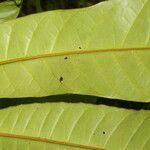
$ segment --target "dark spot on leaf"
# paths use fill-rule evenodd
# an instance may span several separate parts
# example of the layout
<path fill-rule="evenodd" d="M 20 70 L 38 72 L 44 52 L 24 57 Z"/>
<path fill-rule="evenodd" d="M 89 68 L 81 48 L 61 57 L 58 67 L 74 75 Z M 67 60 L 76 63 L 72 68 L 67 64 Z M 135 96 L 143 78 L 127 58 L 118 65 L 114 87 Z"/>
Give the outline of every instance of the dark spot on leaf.
<path fill-rule="evenodd" d="M 78 48 L 81 49 L 81 47 Z"/>
<path fill-rule="evenodd" d="M 103 131 L 103 134 L 105 134 L 105 131 Z"/>
<path fill-rule="evenodd" d="M 65 60 L 69 58 L 67 57 L 64 58 Z"/>
<path fill-rule="evenodd" d="M 59 80 L 62 84 L 63 81 L 63 77 L 61 76 Z"/>

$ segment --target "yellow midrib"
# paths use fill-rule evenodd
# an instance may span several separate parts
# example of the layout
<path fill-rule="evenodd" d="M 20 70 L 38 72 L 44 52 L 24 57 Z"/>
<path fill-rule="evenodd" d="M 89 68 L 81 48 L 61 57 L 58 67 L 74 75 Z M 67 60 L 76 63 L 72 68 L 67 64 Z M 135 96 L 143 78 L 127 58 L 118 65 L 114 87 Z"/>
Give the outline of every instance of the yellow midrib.
<path fill-rule="evenodd" d="M 104 149 L 92 146 L 79 144 L 67 142 L 55 140 L 52 140 L 44 138 L 29 136 L 20 135 L 5 133 L 0 133 L 0 137 L 9 138 L 19 139 L 24 140 L 29 140 L 34 141 L 47 143 L 59 145 L 71 147 L 77 148 L 81 148 L 89 150 L 104 150 Z"/>
<path fill-rule="evenodd" d="M 70 55 L 85 54 L 100 53 L 116 52 L 134 51 L 143 51 L 150 50 L 150 47 L 140 47 L 142 48 L 138 47 L 140 48 L 124 48 L 108 49 L 102 49 L 92 50 L 88 50 L 72 51 L 61 52 L 53 53 L 49 53 L 36 55 L 23 57 L 14 58 L 2 61 L 0 61 L 0 65 L 3 65 L 13 63 L 24 61 L 27 61 L 37 59 L 49 57 L 64 56 Z"/>

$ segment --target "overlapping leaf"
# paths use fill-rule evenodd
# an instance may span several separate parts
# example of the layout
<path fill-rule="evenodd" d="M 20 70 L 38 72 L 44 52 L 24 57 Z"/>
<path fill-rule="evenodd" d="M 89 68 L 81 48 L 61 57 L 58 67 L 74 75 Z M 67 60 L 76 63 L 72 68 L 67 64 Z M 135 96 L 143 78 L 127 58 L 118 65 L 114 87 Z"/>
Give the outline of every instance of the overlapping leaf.
<path fill-rule="evenodd" d="M 44 104 L 38 104 L 22 105 L 8 108 L 0 110 L 0 148 L 5 147 L 5 149 L 10 149 L 14 150 L 19 149 L 23 150 L 24 149 L 56 149 L 66 150 L 69 149 L 92 149 L 99 150 L 103 148 L 110 150 L 148 150 L 150 145 L 150 127 L 150 112 L 142 110 L 140 111 L 129 110 L 118 108 L 105 106 L 101 105 L 102 106 L 81 103 L 77 104 L 57 103 L 48 103 Z"/>
<path fill-rule="evenodd" d="M 150 0 L 110 0 L 88 8 L 72 10 L 67 10 L 52 11 L 22 18 L 9 22 L 0 25 L 0 59 L 1 63 L 0 68 L 0 97 L 38 97 L 51 95 L 71 93 L 101 96 L 127 100 L 149 102 L 150 98 L 150 50 L 139 50 L 131 49 L 128 51 L 124 51 L 118 50 L 118 48 L 149 47 L 150 45 Z M 56 56 L 25 61 L 18 61 L 23 57 L 30 57 L 30 59 L 49 53 L 54 55 L 57 53 L 62 56 Z M 95 53 L 91 51 L 96 49 L 106 49 L 105 52 L 102 51 Z M 10 59 L 14 59 L 19 62 L 10 63 Z M 90 50 L 91 54 L 86 54 L 86 50 Z M 8 64 L 1 64 L 6 60 Z M 109 48 L 114 50 L 111 51 L 107 50 Z M 81 53 L 85 49 L 84 54 Z M 76 54 L 79 50 L 80 54 Z"/>
<path fill-rule="evenodd" d="M 6 21 L 17 17 L 19 13 L 20 7 L 15 4 L 15 2 L 11 1 L 7 1 L 5 2 L 1 2 L 0 5 L 0 23 Z"/>

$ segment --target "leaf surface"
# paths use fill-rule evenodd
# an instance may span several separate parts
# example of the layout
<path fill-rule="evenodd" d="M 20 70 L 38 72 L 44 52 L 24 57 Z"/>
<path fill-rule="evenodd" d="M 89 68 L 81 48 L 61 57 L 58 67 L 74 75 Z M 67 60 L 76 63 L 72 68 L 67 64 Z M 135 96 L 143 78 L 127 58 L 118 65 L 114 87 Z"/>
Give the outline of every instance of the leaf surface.
<path fill-rule="evenodd" d="M 150 111 L 141 110 L 141 111 L 130 110 L 112 107 L 101 105 L 95 105 L 79 103 L 74 104 L 64 103 L 47 103 L 43 104 L 35 104 L 21 105 L 0 110 L 0 147 L 5 147 L 5 149 L 12 149 L 12 150 L 29 148 L 30 149 L 51 149 L 51 148 L 64 150 L 69 149 L 84 149 L 99 150 L 103 149 L 114 150 L 147 150 L 150 145 L 150 127 Z"/>
<path fill-rule="evenodd" d="M 4 22 L 5 21 L 13 19 L 17 17 L 19 13 L 20 7 L 15 4 L 15 2 L 11 1 L 7 1 L 5 2 L 1 2 L 0 5 L 0 23 Z"/>
<path fill-rule="evenodd" d="M 0 25 L 0 78 L 0 97 L 40 97 L 44 96 L 71 93 L 76 94 L 100 96 L 135 101 L 150 102 L 150 26 L 150 0 L 110 0 L 98 4 L 94 6 L 82 9 L 50 11 L 14 20 Z"/>

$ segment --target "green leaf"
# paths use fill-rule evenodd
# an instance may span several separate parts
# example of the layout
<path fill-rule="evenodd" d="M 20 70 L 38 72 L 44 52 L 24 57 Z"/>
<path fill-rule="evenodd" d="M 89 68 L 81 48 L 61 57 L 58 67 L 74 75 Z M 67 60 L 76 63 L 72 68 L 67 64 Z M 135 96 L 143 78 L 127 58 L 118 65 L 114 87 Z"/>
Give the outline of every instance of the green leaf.
<path fill-rule="evenodd" d="M 17 17 L 19 13 L 20 7 L 16 7 L 18 6 L 14 3 L 16 2 L 11 1 L 7 1 L 5 2 L 1 2 L 0 5 L 0 23 L 5 21 L 13 19 Z"/>
<path fill-rule="evenodd" d="M 44 96 L 70 93 L 75 94 L 90 95 L 135 101 L 150 102 L 150 39 L 150 0 L 109 0 L 88 8 L 71 10 L 65 10 L 51 11 L 30 16 L 11 21 L 0 25 L 0 73 L 0 97 L 40 97 Z"/>
<path fill-rule="evenodd" d="M 14 150 L 19 149 L 23 150 L 29 148 L 30 150 L 34 149 L 38 149 L 40 150 L 45 148 L 48 149 L 59 149 L 64 150 L 69 149 L 79 149 L 79 144 L 82 149 L 99 150 L 103 148 L 110 150 L 148 150 L 150 145 L 149 135 L 150 131 L 150 111 L 140 110 L 142 111 L 129 110 L 118 108 L 100 105 L 95 105 L 78 103 L 74 104 L 60 103 L 46 103 L 44 104 L 35 104 L 21 105 L 0 110 L 0 147 L 4 147 L 6 149 L 10 149 Z"/>

